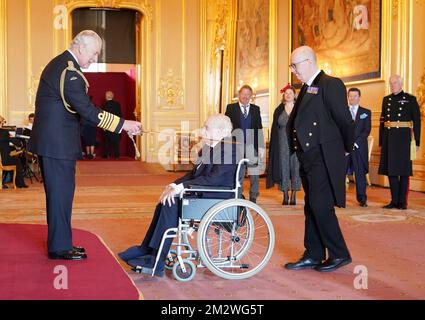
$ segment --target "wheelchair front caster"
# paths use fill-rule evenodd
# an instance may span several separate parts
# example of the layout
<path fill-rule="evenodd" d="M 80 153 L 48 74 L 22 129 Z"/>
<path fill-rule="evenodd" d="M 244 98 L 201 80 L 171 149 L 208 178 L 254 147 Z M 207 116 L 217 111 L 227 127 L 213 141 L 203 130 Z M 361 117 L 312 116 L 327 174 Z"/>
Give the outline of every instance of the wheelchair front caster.
<path fill-rule="evenodd" d="M 165 269 L 170 270 L 172 270 L 175 264 L 178 260 L 177 257 L 177 253 L 173 250 L 171 250 L 165 259 L 165 266 L 164 264 Z"/>
<path fill-rule="evenodd" d="M 182 282 L 188 282 L 192 280 L 195 277 L 196 273 L 196 267 L 194 263 L 192 261 L 188 260 L 183 260 L 184 267 L 186 272 L 184 272 L 180 263 L 181 262 L 177 260 L 174 265 L 173 268 L 173 274 L 176 280 Z"/>

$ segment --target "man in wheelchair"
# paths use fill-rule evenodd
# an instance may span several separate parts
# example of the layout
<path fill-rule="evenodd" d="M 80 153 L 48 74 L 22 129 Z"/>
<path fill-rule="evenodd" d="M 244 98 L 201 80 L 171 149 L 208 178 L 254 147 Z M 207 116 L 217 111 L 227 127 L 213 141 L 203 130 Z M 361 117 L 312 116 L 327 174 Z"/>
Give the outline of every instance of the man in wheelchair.
<path fill-rule="evenodd" d="M 232 124 L 229 118 L 223 115 L 215 115 L 209 117 L 205 123 L 203 128 L 202 135 L 204 145 L 199 155 L 199 157 L 193 170 L 181 178 L 166 187 L 161 196 L 149 228 L 141 245 L 132 247 L 121 253 L 119 253 L 119 257 L 128 264 L 142 273 L 151 275 L 155 264 L 155 260 L 160 246 L 163 235 L 168 228 L 175 228 L 178 224 L 181 205 L 179 197 L 183 190 L 195 186 L 222 188 L 229 188 L 229 190 L 234 188 L 238 159 L 237 145 L 233 141 L 231 136 L 232 132 Z M 164 276 L 164 262 L 172 243 L 172 239 L 167 239 L 162 250 L 158 265 L 155 270 L 155 276 Z M 209 192 L 197 196 L 206 198 L 227 199 L 235 196 L 233 193 L 219 193 Z"/>

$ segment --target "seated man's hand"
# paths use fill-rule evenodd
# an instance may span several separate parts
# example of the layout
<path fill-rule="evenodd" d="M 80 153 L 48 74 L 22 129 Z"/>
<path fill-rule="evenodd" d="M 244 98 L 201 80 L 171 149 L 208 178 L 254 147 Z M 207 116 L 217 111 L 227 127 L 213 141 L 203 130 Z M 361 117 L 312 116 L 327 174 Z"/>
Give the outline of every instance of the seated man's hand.
<path fill-rule="evenodd" d="M 176 195 L 176 191 L 174 187 L 170 186 L 167 186 L 163 192 L 159 200 L 164 206 L 165 204 L 166 206 L 167 202 L 170 208 L 172 204 L 175 204 L 175 201 L 174 196 Z"/>

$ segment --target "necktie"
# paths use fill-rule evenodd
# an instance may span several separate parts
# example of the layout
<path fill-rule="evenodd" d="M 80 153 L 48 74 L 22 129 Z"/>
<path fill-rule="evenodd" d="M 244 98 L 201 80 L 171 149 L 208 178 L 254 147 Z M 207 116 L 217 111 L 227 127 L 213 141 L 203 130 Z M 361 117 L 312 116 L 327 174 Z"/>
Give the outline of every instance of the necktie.
<path fill-rule="evenodd" d="M 243 105 L 243 110 L 244 108 L 243 115 L 245 119 L 248 117 L 248 112 L 247 111 L 248 105 Z"/>
<path fill-rule="evenodd" d="M 351 115 L 353 120 L 357 119 L 356 118 L 356 115 L 354 106 L 351 106 L 350 109 Z"/>

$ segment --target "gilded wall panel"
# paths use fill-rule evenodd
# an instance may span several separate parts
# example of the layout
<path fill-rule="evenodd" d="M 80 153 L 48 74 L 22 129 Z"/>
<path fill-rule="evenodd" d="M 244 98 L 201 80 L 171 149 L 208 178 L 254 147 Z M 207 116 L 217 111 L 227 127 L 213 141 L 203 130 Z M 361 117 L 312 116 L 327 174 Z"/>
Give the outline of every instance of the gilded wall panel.
<path fill-rule="evenodd" d="M 7 43 L 7 21 L 6 0 L 0 0 L 0 115 L 7 119 L 8 115 L 7 104 Z"/>

